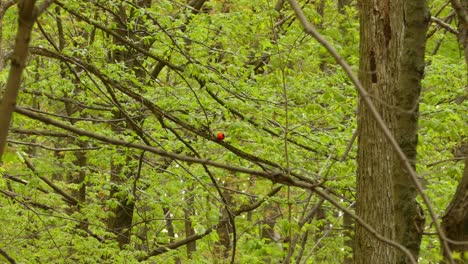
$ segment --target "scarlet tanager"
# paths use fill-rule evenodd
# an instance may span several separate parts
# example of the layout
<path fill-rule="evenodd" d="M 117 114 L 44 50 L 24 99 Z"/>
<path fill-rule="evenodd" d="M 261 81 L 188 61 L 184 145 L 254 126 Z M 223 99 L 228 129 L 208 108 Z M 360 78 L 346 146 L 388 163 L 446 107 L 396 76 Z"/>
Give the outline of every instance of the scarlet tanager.
<path fill-rule="evenodd" d="M 217 135 L 217 139 L 222 141 L 223 140 L 225 139 L 225 134 L 223 132 L 219 132 Z"/>

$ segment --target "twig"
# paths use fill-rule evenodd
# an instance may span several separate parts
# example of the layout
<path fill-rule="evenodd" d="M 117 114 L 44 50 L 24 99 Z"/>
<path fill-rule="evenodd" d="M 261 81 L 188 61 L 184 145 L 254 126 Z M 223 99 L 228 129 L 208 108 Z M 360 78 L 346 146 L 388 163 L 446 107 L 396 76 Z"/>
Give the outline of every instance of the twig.
<path fill-rule="evenodd" d="M 455 158 L 446 159 L 431 163 L 426 165 L 426 167 L 430 167 L 443 163 L 451 161 L 458 161 L 463 160 L 466 158 L 464 157 L 453 157 Z"/>
<path fill-rule="evenodd" d="M 24 145 L 30 146 L 37 147 L 48 150 L 53 151 L 58 151 L 62 152 L 73 151 L 73 152 L 80 151 L 84 151 L 101 149 L 101 147 L 96 147 L 76 148 L 55 148 L 46 146 L 42 144 L 27 142 L 18 141 L 14 140 L 7 139 L 8 142 L 11 143 L 15 144 Z"/>

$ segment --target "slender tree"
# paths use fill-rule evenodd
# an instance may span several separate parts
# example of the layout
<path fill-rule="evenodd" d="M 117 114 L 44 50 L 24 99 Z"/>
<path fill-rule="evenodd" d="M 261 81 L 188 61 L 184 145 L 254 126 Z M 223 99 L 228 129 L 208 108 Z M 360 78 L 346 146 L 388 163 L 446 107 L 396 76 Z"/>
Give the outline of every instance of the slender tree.
<path fill-rule="evenodd" d="M 18 95 L 21 82 L 21 78 L 25 66 L 32 29 L 37 18 L 53 1 L 45 1 L 38 7 L 35 6 L 36 2 L 35 0 L 27 0 L 19 2 L 18 30 L 16 38 L 15 45 L 11 58 L 11 66 L 7 83 L 5 93 L 0 103 L 0 161 L 3 154 L 12 116 Z M 0 19 L 6 9 L 14 2 L 10 1 L 0 4 Z M 0 57 L 3 61 L 3 57 Z"/>

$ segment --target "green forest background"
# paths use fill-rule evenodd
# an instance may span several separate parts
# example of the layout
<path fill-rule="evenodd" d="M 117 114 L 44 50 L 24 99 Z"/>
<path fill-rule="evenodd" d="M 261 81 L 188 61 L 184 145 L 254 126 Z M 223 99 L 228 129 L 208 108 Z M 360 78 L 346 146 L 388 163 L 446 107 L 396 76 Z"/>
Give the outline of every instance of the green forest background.
<path fill-rule="evenodd" d="M 288 3 L 258 0 L 169 1 L 84 1 L 62 0 L 54 3 L 38 17 L 33 29 L 19 95 L 0 169 L 0 247 L 4 260 L 30 263 L 230 263 L 281 263 L 290 252 L 294 263 L 352 263 L 352 220 L 339 208 L 315 194 L 307 186 L 321 189 L 344 208 L 354 209 L 356 186 L 356 141 L 358 93 L 346 74 L 324 47 L 305 32 Z M 443 217 L 463 174 L 463 154 L 460 148 L 468 133 L 466 64 L 456 35 L 457 19 L 450 5 L 443 1 L 435 0 L 427 2 L 432 15 L 444 23 L 431 22 L 427 35 L 426 64 L 420 100 L 417 173 L 438 216 Z M 351 66 L 357 75 L 359 59 L 359 37 L 358 4 L 354 1 L 321 0 L 299 2 L 310 22 Z M 0 1 L 0 96 L 8 80 L 11 56 L 18 28 L 18 8 L 15 1 Z M 419 259 L 419 263 L 438 263 L 443 257 L 431 218 L 427 216 Z M 220 131 L 226 135 L 224 141 L 215 137 Z"/>

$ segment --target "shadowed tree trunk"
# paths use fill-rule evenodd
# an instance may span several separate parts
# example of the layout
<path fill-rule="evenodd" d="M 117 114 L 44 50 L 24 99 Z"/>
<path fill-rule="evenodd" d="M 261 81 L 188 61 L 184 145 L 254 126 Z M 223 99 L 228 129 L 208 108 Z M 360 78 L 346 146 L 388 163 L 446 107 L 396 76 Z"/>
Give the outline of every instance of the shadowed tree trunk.
<path fill-rule="evenodd" d="M 188 237 L 192 236 L 192 235 L 196 234 L 192 224 L 191 217 L 194 215 L 195 211 L 193 205 L 194 207 L 193 187 L 193 183 L 191 183 L 185 194 L 186 207 L 184 209 L 184 214 L 185 222 L 184 220 L 185 232 L 185 236 Z M 196 252 L 196 241 L 192 241 L 188 243 L 187 244 L 187 254 L 188 258 L 191 258 L 192 252 Z"/>
<path fill-rule="evenodd" d="M 442 219 L 442 227 L 446 233 L 447 237 L 455 241 L 468 241 L 468 210 L 465 208 L 468 208 L 468 158 L 465 157 L 465 164 L 464 173 L 456 192 Z M 462 259 L 456 263 L 465 263 L 468 259 L 468 244 L 459 244 L 449 243 L 450 249 L 454 252 L 461 253 Z M 448 252 L 444 252 L 445 257 Z M 465 153 L 466 156 L 468 153 Z"/>
<path fill-rule="evenodd" d="M 126 183 L 135 175 L 136 167 L 127 165 L 134 160 L 130 157 L 122 158 L 125 160 L 125 165 L 115 161 L 123 159 L 118 157 L 112 160 L 111 165 L 111 175 L 110 179 L 111 183 L 111 188 L 109 198 L 118 200 L 115 208 L 113 208 L 113 214 L 108 219 L 107 226 L 116 236 L 116 240 L 121 248 L 125 245 L 130 243 L 130 230 L 132 225 L 134 208 L 135 208 L 135 200 L 129 188 L 125 188 Z M 126 154 L 119 150 L 116 155 L 120 156 Z"/>
<path fill-rule="evenodd" d="M 413 166 L 415 162 L 417 141 L 418 101 L 420 93 L 420 83 L 424 69 L 425 36 L 429 19 L 429 14 L 424 0 L 405 1 L 375 0 L 360 1 L 360 65 L 359 78 L 371 96 L 379 112 Z M 424 218 L 421 210 L 415 199 L 417 192 L 408 174 L 366 106 L 360 103 L 358 117 L 359 138 L 358 143 L 357 199 L 356 213 L 384 236 L 397 241 L 409 249 L 416 259 L 419 253 Z M 354 256 L 355 263 L 407 263 L 406 257 L 399 251 L 374 238 L 359 225 L 356 225 Z"/>
<path fill-rule="evenodd" d="M 118 156 L 125 155 L 123 150 L 118 150 L 115 156 L 116 160 L 125 160 L 124 164 L 115 161 L 111 161 L 111 175 L 110 179 L 112 186 L 110 193 L 110 198 L 115 198 L 118 202 L 117 206 L 113 209 L 113 214 L 108 220 L 108 227 L 113 233 L 117 235 L 117 240 L 121 248 L 125 245 L 130 243 L 130 230 L 132 226 L 135 203 L 135 194 L 130 192 L 130 188 L 126 188 L 132 180 L 137 181 L 136 166 L 131 164 L 137 162 L 130 154 L 123 158 Z M 144 79 L 145 73 L 142 69 L 138 67 L 138 58 L 130 48 L 123 50 L 117 50 L 112 54 L 111 59 L 118 61 L 123 62 L 127 68 L 135 71 L 135 77 Z M 120 5 L 114 21 L 118 26 L 116 30 L 122 38 L 131 38 L 135 37 L 131 31 L 127 29 L 128 27 L 127 23 L 131 20 L 133 15 L 132 10 L 126 10 L 124 4 Z M 125 133 L 125 130 L 135 127 L 132 122 L 143 122 L 140 117 L 130 117 L 127 113 L 121 112 L 119 103 L 115 95 L 113 95 L 114 104 L 119 110 L 113 113 L 115 119 L 126 119 L 126 121 L 113 126 L 113 131 L 117 134 Z M 138 2 L 137 6 L 144 8 L 151 6 L 151 0 L 143 0 Z M 117 39 L 113 39 L 114 43 L 120 45 L 124 44 Z M 136 25 L 140 26 L 141 21 L 137 21 Z M 135 131 L 142 137 L 141 131 Z M 142 44 L 142 48 L 149 48 Z M 135 185 L 136 181 L 131 184 Z"/>
<path fill-rule="evenodd" d="M 345 240 L 344 244 L 352 250 L 353 250 L 354 246 L 354 237 L 353 232 L 354 222 L 352 218 L 347 214 L 343 214 L 343 225 Z M 343 263 L 346 264 L 352 264 L 353 262 L 353 258 L 352 254 L 349 254 L 344 257 Z"/>
<path fill-rule="evenodd" d="M 351 4 L 351 0 L 338 0 L 337 6 L 338 8 L 338 10 L 340 14 L 344 14 L 345 12 L 345 8 Z"/>
<path fill-rule="evenodd" d="M 229 256 L 229 252 L 232 247 L 230 235 L 232 231 L 231 223 L 227 220 L 216 229 L 219 239 L 215 246 L 215 255 L 221 259 L 227 259 Z M 220 206 L 220 219 L 229 219 L 229 214 L 226 210 L 225 206 Z M 232 199 L 231 192 L 224 190 L 223 195 L 227 202 L 230 206 Z M 228 181 L 226 186 L 231 187 Z"/>

